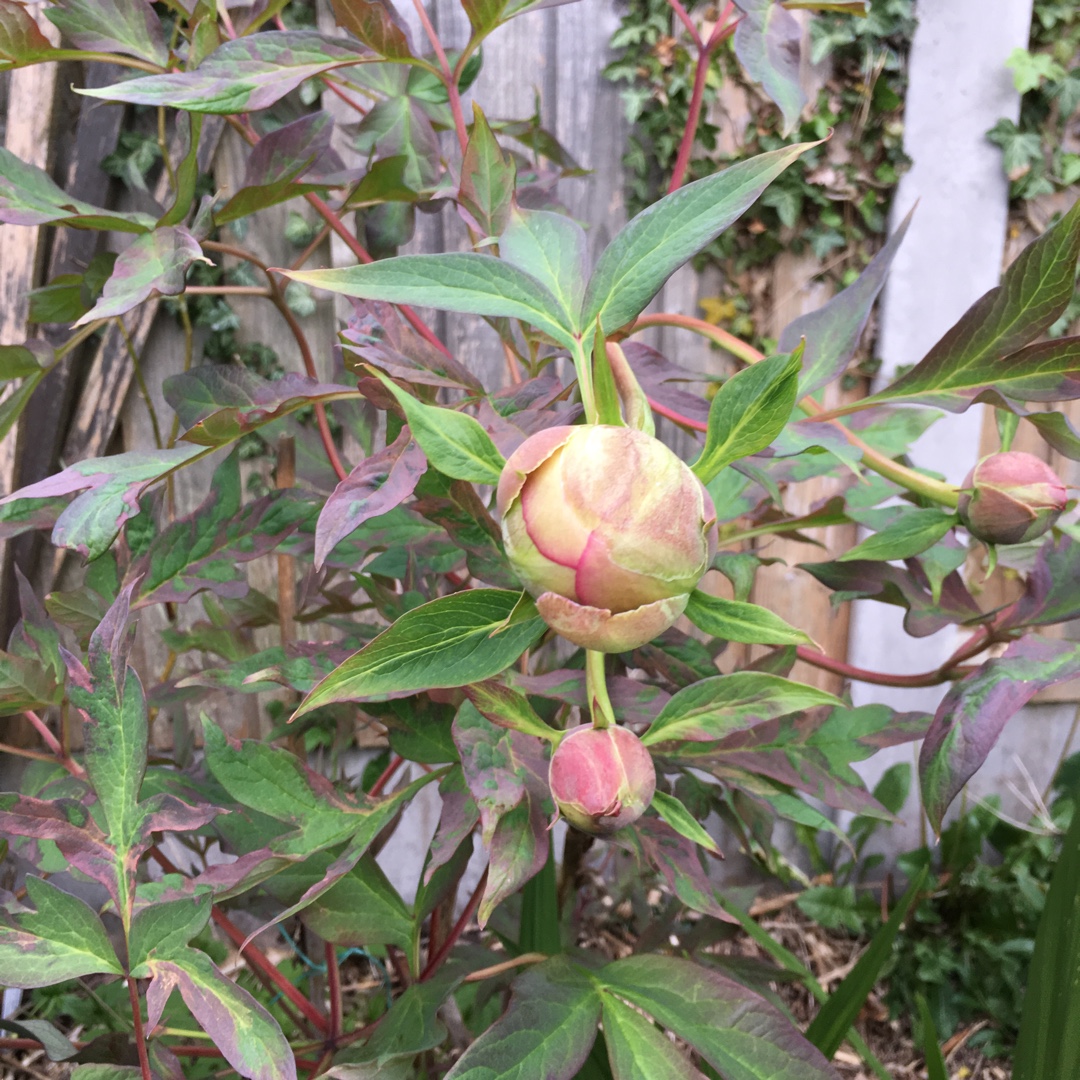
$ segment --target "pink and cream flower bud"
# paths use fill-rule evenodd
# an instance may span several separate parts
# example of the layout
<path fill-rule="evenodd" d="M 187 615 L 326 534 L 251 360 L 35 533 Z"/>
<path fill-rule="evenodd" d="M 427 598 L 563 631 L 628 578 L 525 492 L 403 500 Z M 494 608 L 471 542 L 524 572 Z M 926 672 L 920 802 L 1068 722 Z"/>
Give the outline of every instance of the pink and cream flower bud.
<path fill-rule="evenodd" d="M 959 501 L 958 510 L 962 521 L 972 535 L 987 542 L 1001 544 L 1015 544 L 1034 539 L 1048 531 L 1061 515 L 1067 503 L 1067 491 L 1061 480 L 1047 464 L 1032 454 L 1016 451 L 993 454 L 981 460 L 965 479 Z"/>
<path fill-rule="evenodd" d="M 710 496 L 685 463 L 655 438 L 632 428 L 598 425 L 548 428 L 530 437 L 511 455 L 502 472 L 497 496 L 507 557 L 549 625 L 573 643 L 596 651 L 619 652 L 639 647 L 670 627 L 685 609 L 689 595 L 707 569 L 716 549 L 716 515 Z"/>
<path fill-rule="evenodd" d="M 655 769 L 648 750 L 631 731 L 617 726 L 600 729 L 582 725 L 564 736 L 552 756 L 549 769 L 549 783 L 552 795 L 561 814 L 569 823 L 580 830 L 593 835 L 608 835 L 636 821 L 648 807 L 653 797 L 656 781 Z"/>

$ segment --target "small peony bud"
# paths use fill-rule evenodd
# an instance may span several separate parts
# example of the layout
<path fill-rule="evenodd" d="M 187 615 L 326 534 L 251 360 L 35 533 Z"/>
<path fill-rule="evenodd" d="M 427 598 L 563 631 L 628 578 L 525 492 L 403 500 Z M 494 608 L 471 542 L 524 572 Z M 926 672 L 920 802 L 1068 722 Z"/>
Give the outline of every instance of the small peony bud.
<path fill-rule="evenodd" d="M 972 535 L 986 542 L 1000 544 L 1016 544 L 1036 538 L 1050 529 L 1065 508 L 1068 496 L 1064 484 L 1048 465 L 1031 454 L 1013 451 L 993 454 L 981 460 L 969 473 L 964 482 L 959 501 L 958 510 L 962 521 Z"/>
<path fill-rule="evenodd" d="M 708 567 L 716 548 L 715 511 L 707 492 L 688 467 L 662 443 L 641 431 L 613 425 L 547 428 L 526 440 L 508 459 L 498 486 L 498 504 L 507 556 L 526 589 L 536 597 L 539 612 L 555 630 L 579 647 L 617 653 L 641 646 L 672 625 L 686 607 L 690 593 Z"/>
<path fill-rule="evenodd" d="M 549 783 L 552 794 L 562 816 L 577 829 L 593 835 L 608 835 L 638 819 L 650 804 L 655 790 L 656 774 L 650 754 L 637 736 L 627 729 L 615 726 L 602 729 L 582 725 L 564 736 L 552 756 L 549 771 Z"/>

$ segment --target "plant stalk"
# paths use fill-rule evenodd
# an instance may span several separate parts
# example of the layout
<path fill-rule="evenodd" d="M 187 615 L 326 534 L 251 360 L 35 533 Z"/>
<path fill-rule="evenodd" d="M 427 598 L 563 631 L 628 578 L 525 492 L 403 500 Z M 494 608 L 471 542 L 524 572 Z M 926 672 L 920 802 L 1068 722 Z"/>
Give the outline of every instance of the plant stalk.
<path fill-rule="evenodd" d="M 587 696 L 593 727 L 601 730 L 614 726 L 616 722 L 607 687 L 605 666 L 606 654 L 595 650 L 586 650 L 585 658 L 586 684 Z"/>

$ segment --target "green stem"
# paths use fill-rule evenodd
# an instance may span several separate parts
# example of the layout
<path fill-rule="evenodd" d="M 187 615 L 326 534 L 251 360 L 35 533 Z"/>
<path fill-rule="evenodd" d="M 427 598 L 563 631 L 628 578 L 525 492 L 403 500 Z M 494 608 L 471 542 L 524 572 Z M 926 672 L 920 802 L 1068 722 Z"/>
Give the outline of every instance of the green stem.
<path fill-rule="evenodd" d="M 607 654 L 593 650 L 586 650 L 586 660 L 585 664 L 587 697 L 594 727 L 598 729 L 604 729 L 615 725 L 615 719 L 606 684 L 605 660 Z"/>
<path fill-rule="evenodd" d="M 597 406 L 591 368 L 591 357 L 585 349 L 582 341 L 577 339 L 572 353 L 572 357 L 578 378 L 579 390 L 585 412 L 586 422 L 590 424 L 596 424 L 600 422 L 599 411 Z"/>

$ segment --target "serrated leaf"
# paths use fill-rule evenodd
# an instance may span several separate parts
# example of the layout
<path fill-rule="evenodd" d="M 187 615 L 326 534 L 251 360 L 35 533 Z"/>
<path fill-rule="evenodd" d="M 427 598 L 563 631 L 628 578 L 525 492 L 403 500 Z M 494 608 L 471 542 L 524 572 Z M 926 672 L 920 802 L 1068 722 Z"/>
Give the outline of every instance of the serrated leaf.
<path fill-rule="evenodd" d="M 651 955 L 629 957 L 605 966 L 596 974 L 606 993 L 614 993 L 645 1010 L 700 1053 L 726 1080 L 837 1080 L 838 1075 L 818 1052 L 776 1008 L 752 991 L 717 972 L 680 958 Z"/>
<path fill-rule="evenodd" d="M 812 639 L 763 607 L 716 597 L 695 589 L 691 594 L 685 613 L 692 623 L 710 636 L 736 642 L 763 644 L 813 644 Z"/>
<path fill-rule="evenodd" d="M 52 7 L 45 15 L 78 49 L 96 52 L 116 53 L 133 56 L 163 67 L 167 65 L 169 54 L 160 20 L 148 0 L 63 0 L 62 6 Z"/>
<path fill-rule="evenodd" d="M 194 261 L 210 262 L 203 255 L 200 245 L 188 230 L 181 226 L 164 226 L 135 240 L 116 260 L 112 273 L 95 305 L 73 324 L 77 327 L 97 320 L 124 314 L 153 295 L 174 296 L 184 291 L 187 270 Z"/>
<path fill-rule="evenodd" d="M 1080 369 L 1078 346 L 1066 338 L 1022 349 L 1058 319 L 1073 295 L 1077 258 L 1080 253 L 1080 201 L 1052 228 L 1023 250 L 1005 273 L 1000 284 L 978 300 L 910 372 L 859 405 L 897 401 L 918 402 L 962 413 L 988 390 L 1025 400 L 1042 400 L 1024 396 L 1048 381 L 1056 385 L 1075 381 L 1070 375 Z M 1034 377 L 1037 385 L 1024 388 L 1026 379 Z M 1010 381 L 1018 379 L 1020 384 L 1010 388 Z"/>
<path fill-rule="evenodd" d="M 70 547 L 92 560 L 107 550 L 123 524 L 139 512 L 138 502 L 145 490 L 168 474 L 208 452 L 205 448 L 188 444 L 164 450 L 145 450 L 77 462 L 61 472 L 0 499 L 1 506 L 83 492 L 62 511 L 53 529 L 52 542 L 59 547 Z"/>
<path fill-rule="evenodd" d="M 591 276 L 584 300 L 580 326 L 591 328 L 599 317 L 602 334 L 607 336 L 639 315 L 673 272 L 735 221 L 756 199 L 770 182 L 814 144 L 796 144 L 757 156 L 685 186 L 657 201 L 630 221 L 603 252 Z"/>
<path fill-rule="evenodd" d="M 124 213 L 99 208 L 73 197 L 57 185 L 45 171 L 22 161 L 8 150 L 0 147 L 0 222 L 28 226 L 47 224 L 63 225 L 76 228 L 141 233 L 152 230 L 156 223 L 151 215 L 135 212 Z"/>
<path fill-rule="evenodd" d="M 324 679 L 303 701 L 295 717 L 331 702 L 386 698 L 432 688 L 461 686 L 497 675 L 517 659 L 544 631 L 543 621 L 534 614 L 510 625 L 505 625 L 522 595 L 508 590 L 476 589 L 436 599 L 404 614 L 395 623 Z"/>
<path fill-rule="evenodd" d="M 587 1057 L 596 1037 L 601 1011 L 600 996 L 588 975 L 563 957 L 557 957 L 534 967 L 514 980 L 510 1005 L 504 1015 L 472 1044 L 447 1075 L 446 1080 L 528 1080 L 572 1080 Z"/>
<path fill-rule="evenodd" d="M 940 831 L 947 807 L 985 760 L 1008 720 L 1042 689 L 1080 675 L 1080 647 L 1073 642 L 1047 639 L 1031 634 L 1011 644 L 1000 657 L 990 659 L 950 689 L 939 707 L 921 748 L 919 765 L 924 807 L 933 827 Z"/>
<path fill-rule="evenodd" d="M 503 230 L 509 217 L 515 189 L 516 169 L 513 160 L 499 145 L 479 106 L 474 102 L 474 121 L 462 161 L 458 200 L 467 212 L 473 216 L 485 236 L 498 236 Z"/>
<path fill-rule="evenodd" d="M 0 72 L 45 59 L 54 48 L 41 31 L 35 20 L 21 3 L 10 0 L 0 0 Z"/>
<path fill-rule="evenodd" d="M 913 209 L 854 282 L 817 310 L 796 318 L 781 333 L 776 346 L 780 352 L 790 352 L 798 346 L 800 339 L 805 339 L 798 398 L 811 395 L 840 376 L 844 372 L 860 341 L 875 301 L 883 286 L 895 255 L 902 242 L 914 213 Z"/>
<path fill-rule="evenodd" d="M 692 468 L 702 482 L 708 484 L 727 464 L 766 448 L 781 432 L 790 418 L 796 401 L 802 350 L 797 348 L 791 355 L 778 354 L 742 370 L 722 385 L 713 399 L 709 412 L 705 446 Z"/>
<path fill-rule="evenodd" d="M 289 277 L 314 287 L 352 297 L 424 306 L 450 311 L 522 319 L 569 348 L 574 342 L 573 326 L 567 326 L 560 303 L 540 281 L 504 260 L 487 255 L 466 252 L 431 255 L 406 255 L 342 269 L 307 271 L 282 271 Z"/>
<path fill-rule="evenodd" d="M 861 559 L 870 560 L 894 560 L 905 559 L 922 553 L 942 539 L 958 522 L 957 516 L 931 508 L 904 508 L 896 519 L 840 556 L 838 562 L 844 562 Z"/>
<path fill-rule="evenodd" d="M 150 1028 L 156 1026 L 172 989 L 177 987 L 192 1014 L 221 1051 L 225 1059 L 241 1076 L 259 1080 L 296 1080 L 297 1074 L 293 1054 L 276 1021 L 250 994 L 223 974 L 204 953 L 189 948 L 167 959 L 153 959 L 149 964 L 154 977 L 147 993 Z"/>
<path fill-rule="evenodd" d="M 602 1015 L 605 1040 L 614 1080 L 654 1080 L 660 1076 L 668 1080 L 705 1080 L 703 1076 L 663 1033 L 638 1012 L 623 1004 L 619 998 L 606 993 L 603 997 Z"/>
<path fill-rule="evenodd" d="M 642 738 L 644 745 L 673 740 L 707 741 L 719 739 L 767 720 L 821 706 L 842 706 L 843 702 L 824 691 L 774 675 L 755 672 L 738 672 L 704 679 L 682 689 L 668 701 Z"/>
<path fill-rule="evenodd" d="M 376 375 L 401 406 L 413 437 L 434 467 L 451 478 L 493 485 L 497 485 L 505 461 L 480 423 L 473 417 L 452 409 L 424 404 L 377 371 Z"/>
<path fill-rule="evenodd" d="M 340 67 L 373 59 L 370 52 L 360 44 L 344 38 L 328 37 L 312 31 L 271 31 L 244 36 L 224 42 L 192 71 L 145 76 L 105 87 L 79 89 L 78 93 L 107 100 L 182 109 L 203 113 L 230 114 L 261 110 L 273 104 L 308 79 Z"/>
<path fill-rule="evenodd" d="M 721 855 L 715 841 L 678 798 L 657 789 L 654 794 L 651 806 L 669 826 L 682 836 L 716 855 Z"/>
<path fill-rule="evenodd" d="M 761 85 L 770 99 L 780 108 L 784 121 L 781 134 L 786 137 L 796 126 L 807 98 L 800 79 L 802 29 L 799 23 L 782 5 L 771 0 L 737 0 L 744 14 L 735 26 L 734 45 L 737 57 L 750 78 Z"/>

